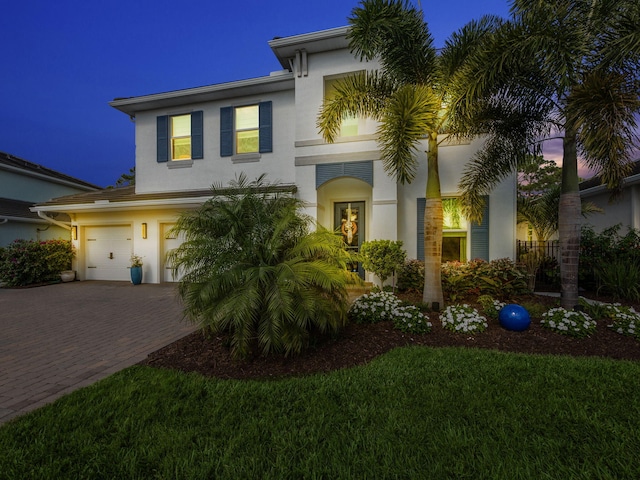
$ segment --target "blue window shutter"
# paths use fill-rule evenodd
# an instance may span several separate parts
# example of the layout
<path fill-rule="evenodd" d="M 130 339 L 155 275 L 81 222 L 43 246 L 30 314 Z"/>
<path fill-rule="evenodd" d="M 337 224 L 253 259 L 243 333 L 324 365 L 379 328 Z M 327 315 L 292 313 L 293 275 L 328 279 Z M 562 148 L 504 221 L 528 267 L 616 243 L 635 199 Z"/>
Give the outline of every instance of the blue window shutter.
<path fill-rule="evenodd" d="M 220 110 L 220 155 L 223 157 L 232 156 L 234 152 L 234 147 L 233 116 L 233 107 L 222 107 Z"/>
<path fill-rule="evenodd" d="M 472 221 L 471 230 L 471 259 L 482 259 L 489 262 L 489 196 L 484 197 L 485 204 L 483 212 L 483 216 L 481 224 Z"/>
<path fill-rule="evenodd" d="M 272 102 L 270 101 L 259 103 L 259 153 L 268 153 L 273 151 L 272 130 Z"/>
<path fill-rule="evenodd" d="M 168 162 L 169 158 L 169 117 L 165 115 L 166 116 L 157 116 L 157 162 Z"/>
<path fill-rule="evenodd" d="M 424 261 L 425 257 L 424 244 L 424 217 L 426 205 L 426 198 L 418 198 L 417 201 L 417 259 L 423 261 Z"/>
<path fill-rule="evenodd" d="M 200 159 L 204 158 L 203 149 L 203 111 L 194 111 L 191 115 L 191 159 Z"/>

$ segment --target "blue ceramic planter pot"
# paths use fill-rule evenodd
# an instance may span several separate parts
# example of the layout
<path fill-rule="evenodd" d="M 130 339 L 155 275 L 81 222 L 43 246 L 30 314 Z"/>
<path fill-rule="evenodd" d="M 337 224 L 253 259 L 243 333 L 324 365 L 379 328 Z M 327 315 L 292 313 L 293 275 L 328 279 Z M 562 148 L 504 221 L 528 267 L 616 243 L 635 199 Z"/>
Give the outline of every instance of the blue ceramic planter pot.
<path fill-rule="evenodd" d="M 135 285 L 141 284 L 142 280 L 142 267 L 131 267 L 130 270 L 131 278 L 131 282 Z"/>
<path fill-rule="evenodd" d="M 499 316 L 500 325 L 507 330 L 516 331 L 523 331 L 529 328 L 531 322 L 529 313 L 525 308 L 517 304 L 509 304 L 500 309 Z"/>

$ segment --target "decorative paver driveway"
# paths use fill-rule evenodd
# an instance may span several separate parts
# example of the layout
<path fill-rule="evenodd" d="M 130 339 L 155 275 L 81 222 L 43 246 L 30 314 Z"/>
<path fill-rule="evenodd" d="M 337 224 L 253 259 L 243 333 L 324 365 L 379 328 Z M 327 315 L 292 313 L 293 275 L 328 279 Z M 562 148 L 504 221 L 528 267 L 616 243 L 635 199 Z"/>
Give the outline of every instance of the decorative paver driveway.
<path fill-rule="evenodd" d="M 64 283 L 28 289 L 0 289 L 0 423 L 44 405 L 74 390 L 91 384 L 113 373 L 145 359 L 148 354 L 194 331 L 196 327 L 182 320 L 182 307 L 177 294 L 176 285 L 168 284 L 157 285 L 145 284 L 135 286 L 127 282 L 88 281 Z"/>

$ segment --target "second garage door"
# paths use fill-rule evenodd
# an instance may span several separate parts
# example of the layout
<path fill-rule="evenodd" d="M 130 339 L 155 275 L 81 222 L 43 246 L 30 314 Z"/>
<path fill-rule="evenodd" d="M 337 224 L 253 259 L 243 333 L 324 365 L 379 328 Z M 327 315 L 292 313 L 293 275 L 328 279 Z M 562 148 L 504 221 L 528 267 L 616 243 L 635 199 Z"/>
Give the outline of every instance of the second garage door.
<path fill-rule="evenodd" d="M 85 227 L 86 249 L 86 280 L 119 280 L 126 281 L 131 279 L 129 271 L 131 252 L 131 227 L 127 225 L 120 226 Z"/>

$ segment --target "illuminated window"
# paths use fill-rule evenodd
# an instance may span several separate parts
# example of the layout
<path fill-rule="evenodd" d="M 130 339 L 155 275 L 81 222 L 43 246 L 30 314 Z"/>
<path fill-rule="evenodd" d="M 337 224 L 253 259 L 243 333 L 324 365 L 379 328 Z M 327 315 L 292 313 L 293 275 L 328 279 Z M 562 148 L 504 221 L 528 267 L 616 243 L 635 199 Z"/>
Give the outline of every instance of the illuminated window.
<path fill-rule="evenodd" d="M 191 159 L 191 115 L 181 115 L 171 117 L 171 146 L 172 160 L 182 160 Z"/>
<path fill-rule="evenodd" d="M 225 157 L 239 155 L 269 153 L 273 151 L 272 104 L 270 100 L 253 105 L 233 107 L 229 106 L 220 108 L 220 156 Z"/>
<path fill-rule="evenodd" d="M 442 257 L 442 262 L 453 261 L 466 261 L 467 222 L 463 216 L 458 198 L 443 198 L 442 202 L 443 206 L 443 234 Z"/>
<path fill-rule="evenodd" d="M 236 151 L 237 154 L 252 153 L 257 153 L 259 150 L 259 109 L 258 105 L 251 105 L 253 106 L 236 107 L 234 117 L 235 121 Z"/>
<path fill-rule="evenodd" d="M 195 111 L 188 114 L 172 115 L 174 116 L 164 115 L 157 117 L 157 162 L 168 162 L 200 159 L 204 159 L 203 140 L 203 111 Z"/>
<path fill-rule="evenodd" d="M 354 115 L 350 115 L 343 118 L 339 134 L 340 137 L 358 136 L 358 130 L 359 118 Z M 333 78 L 329 79 L 325 79 L 325 102 L 334 98 L 336 94 L 336 83 L 342 79 L 340 78 Z"/>

